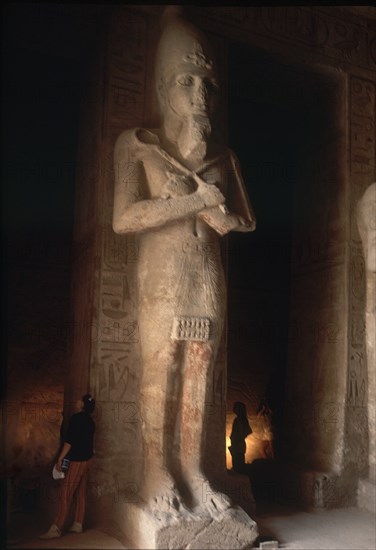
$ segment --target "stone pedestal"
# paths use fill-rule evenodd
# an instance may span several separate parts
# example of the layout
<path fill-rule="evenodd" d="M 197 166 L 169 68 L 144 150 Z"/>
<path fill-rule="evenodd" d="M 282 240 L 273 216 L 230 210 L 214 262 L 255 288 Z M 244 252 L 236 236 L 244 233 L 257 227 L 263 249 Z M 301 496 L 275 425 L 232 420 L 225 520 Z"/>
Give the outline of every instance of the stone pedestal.
<path fill-rule="evenodd" d="M 234 471 L 228 471 L 228 475 L 225 477 L 223 482 L 218 484 L 218 490 L 227 495 L 231 498 L 233 504 L 240 506 L 250 517 L 253 517 L 256 511 L 256 505 L 250 481 L 248 476 L 233 472 Z"/>
<path fill-rule="evenodd" d="M 358 485 L 358 490 L 357 501 L 358 507 L 369 511 L 375 514 L 376 512 L 376 483 L 370 479 L 360 479 Z"/>
<path fill-rule="evenodd" d="M 132 543 L 143 549 L 207 549 L 211 548 L 234 549 L 250 549 L 258 535 L 257 524 L 239 507 L 231 507 L 215 515 L 203 512 L 195 514 L 188 511 L 174 515 L 167 512 L 155 512 L 140 504 L 125 504 L 123 510 L 123 520 L 128 537 Z"/>

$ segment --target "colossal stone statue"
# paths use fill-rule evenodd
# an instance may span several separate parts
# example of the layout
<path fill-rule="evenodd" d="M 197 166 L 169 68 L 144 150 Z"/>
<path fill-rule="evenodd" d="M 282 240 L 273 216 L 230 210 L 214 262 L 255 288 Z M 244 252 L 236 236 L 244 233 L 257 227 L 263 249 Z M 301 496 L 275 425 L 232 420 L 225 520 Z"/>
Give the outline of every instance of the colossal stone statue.
<path fill-rule="evenodd" d="M 115 188 L 113 230 L 119 234 L 139 232 L 138 289 L 138 319 L 142 357 L 141 410 L 144 451 L 144 473 L 141 497 L 150 516 L 189 517 L 193 514 L 214 517 L 232 508 L 228 497 L 211 489 L 210 498 L 202 499 L 203 486 L 208 483 L 202 468 L 205 437 L 204 417 L 208 383 L 215 361 L 224 323 L 226 300 L 226 288 L 220 249 L 220 237 L 231 231 L 254 231 L 255 217 L 250 206 L 237 159 L 230 150 L 217 145 L 211 140 L 212 118 L 218 100 L 219 86 L 213 52 L 205 37 L 192 25 L 175 14 L 172 8 L 165 13 L 163 28 L 156 56 L 156 85 L 162 119 L 161 127 L 154 129 L 135 128 L 121 133 L 115 145 Z M 167 547 L 176 548 L 169 538 Z"/>
<path fill-rule="evenodd" d="M 366 309 L 365 313 L 366 327 L 367 375 L 368 373 L 368 422 L 369 444 L 369 477 L 374 483 L 376 480 L 376 406 L 374 398 L 376 390 L 376 183 L 373 183 L 367 188 L 358 205 L 358 226 L 363 245 L 366 267 L 366 283 L 367 287 L 366 296 Z"/>

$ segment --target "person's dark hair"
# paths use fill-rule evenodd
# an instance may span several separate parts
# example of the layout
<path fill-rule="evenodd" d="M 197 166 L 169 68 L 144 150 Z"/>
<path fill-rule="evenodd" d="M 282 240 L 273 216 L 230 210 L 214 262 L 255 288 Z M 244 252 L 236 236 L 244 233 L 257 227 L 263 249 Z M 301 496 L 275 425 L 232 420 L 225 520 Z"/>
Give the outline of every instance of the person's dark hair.
<path fill-rule="evenodd" d="M 246 407 L 244 403 L 242 402 L 235 402 L 233 406 L 233 412 L 238 416 L 242 417 L 246 417 L 247 415 L 246 411 Z"/>
<path fill-rule="evenodd" d="M 233 411 L 237 416 L 242 426 L 244 433 L 244 437 L 252 433 L 252 429 L 249 423 L 247 415 L 246 406 L 243 402 L 235 402 L 233 406 Z"/>
<path fill-rule="evenodd" d="M 82 398 L 82 400 L 84 404 L 84 411 L 90 414 L 94 411 L 95 407 L 95 400 L 92 396 L 91 394 L 87 393 Z"/>

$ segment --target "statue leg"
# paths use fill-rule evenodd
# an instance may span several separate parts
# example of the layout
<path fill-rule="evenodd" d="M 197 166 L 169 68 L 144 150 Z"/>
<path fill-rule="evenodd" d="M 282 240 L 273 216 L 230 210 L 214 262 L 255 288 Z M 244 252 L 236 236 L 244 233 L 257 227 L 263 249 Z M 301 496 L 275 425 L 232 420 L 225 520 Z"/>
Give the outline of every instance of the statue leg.
<path fill-rule="evenodd" d="M 158 329 L 158 338 L 155 334 L 156 328 L 156 315 L 149 311 L 150 315 L 139 317 L 141 341 L 143 371 L 140 390 L 141 398 L 140 405 L 141 411 L 144 454 L 144 462 L 143 483 L 141 491 L 141 496 L 148 505 L 161 511 L 172 513 L 177 512 L 182 509 L 183 505 L 172 474 L 174 459 L 174 436 L 178 405 L 180 381 L 179 377 L 182 348 L 181 344 L 170 339 L 168 335 L 163 333 L 163 324 L 157 323 Z"/>
<path fill-rule="evenodd" d="M 181 467 L 185 483 L 189 487 L 191 506 L 205 509 L 211 513 L 216 513 L 231 506 L 231 501 L 227 496 L 214 490 L 205 475 L 202 467 L 205 443 L 205 405 L 207 398 L 208 386 L 216 358 L 216 346 L 209 342 L 188 342 L 186 350 L 182 399 L 180 432 L 181 444 L 180 454 L 181 458 Z"/>

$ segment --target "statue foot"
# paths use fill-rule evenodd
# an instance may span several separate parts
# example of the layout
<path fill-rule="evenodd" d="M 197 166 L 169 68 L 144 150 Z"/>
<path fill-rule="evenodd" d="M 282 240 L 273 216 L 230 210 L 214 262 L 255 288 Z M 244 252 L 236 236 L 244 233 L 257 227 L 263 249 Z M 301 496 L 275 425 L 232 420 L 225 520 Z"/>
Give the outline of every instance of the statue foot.
<path fill-rule="evenodd" d="M 167 514 L 173 516 L 180 516 L 191 513 L 186 507 L 174 480 L 167 472 L 150 473 L 150 475 L 146 476 L 143 490 L 140 494 L 153 514 Z M 147 483 L 149 479 L 151 483 Z"/>
<path fill-rule="evenodd" d="M 194 511 L 203 511 L 207 512 L 212 516 L 216 516 L 231 507 L 232 505 L 231 499 L 225 494 L 214 489 L 204 474 L 197 474 L 190 483 L 194 499 L 194 503 L 193 507 Z"/>
<path fill-rule="evenodd" d="M 173 492 L 166 492 L 157 495 L 148 500 L 148 505 L 153 513 L 157 514 L 166 514 L 177 517 L 182 515 L 186 512 L 189 513 L 183 502 L 180 496 Z"/>

